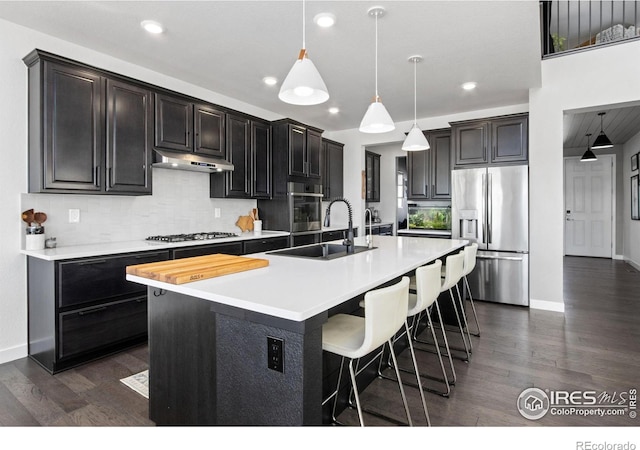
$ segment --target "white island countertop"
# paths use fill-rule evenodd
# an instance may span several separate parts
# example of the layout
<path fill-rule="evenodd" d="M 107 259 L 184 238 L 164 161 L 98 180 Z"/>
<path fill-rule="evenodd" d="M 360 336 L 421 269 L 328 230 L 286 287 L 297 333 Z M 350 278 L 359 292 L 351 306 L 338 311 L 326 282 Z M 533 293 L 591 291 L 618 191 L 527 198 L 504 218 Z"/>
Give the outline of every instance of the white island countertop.
<path fill-rule="evenodd" d="M 432 238 L 374 236 L 373 245 L 378 248 L 330 260 L 319 260 L 266 253 L 257 253 L 249 256 L 270 260 L 267 267 L 179 285 L 171 284 L 128 274 L 127 280 L 162 289 L 288 320 L 304 321 L 382 284 L 463 247 L 468 241 Z M 366 245 L 364 237 L 355 239 L 356 245 Z"/>

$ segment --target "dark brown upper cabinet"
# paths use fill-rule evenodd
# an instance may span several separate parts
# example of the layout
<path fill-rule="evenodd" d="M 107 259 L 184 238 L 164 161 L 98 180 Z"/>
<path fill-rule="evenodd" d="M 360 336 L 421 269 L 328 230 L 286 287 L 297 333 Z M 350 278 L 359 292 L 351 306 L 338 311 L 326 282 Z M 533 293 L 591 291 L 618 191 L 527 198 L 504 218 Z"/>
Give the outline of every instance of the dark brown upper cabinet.
<path fill-rule="evenodd" d="M 272 143 L 271 126 L 269 122 L 256 120 L 251 120 L 251 143 L 250 141 L 251 153 L 251 194 L 251 198 L 269 199 L 272 195 Z"/>
<path fill-rule="evenodd" d="M 139 85 L 121 80 L 95 69 L 35 49 L 24 60 L 29 72 L 29 192 L 119 194 L 142 195 L 151 193 L 151 92 Z"/>
<path fill-rule="evenodd" d="M 322 130 L 311 127 L 289 119 L 284 119 L 272 122 L 273 144 L 272 150 L 273 156 L 273 187 L 275 197 L 286 196 L 287 192 L 287 182 L 292 181 L 305 182 L 314 181 L 321 182 L 323 168 L 322 157 Z"/>
<path fill-rule="evenodd" d="M 107 177 L 106 190 L 110 192 L 135 193 L 151 193 L 151 172 L 148 167 L 151 162 L 152 124 L 152 96 L 149 90 L 121 81 L 107 79 L 106 154 Z"/>
<path fill-rule="evenodd" d="M 271 128 L 268 122 L 242 115 L 228 113 L 226 123 L 226 144 L 227 152 L 226 157 L 234 166 L 234 170 L 222 173 L 214 173 L 210 175 L 210 196 L 217 198 L 271 198 Z"/>
<path fill-rule="evenodd" d="M 333 141 L 324 138 L 322 142 L 323 148 L 323 188 L 324 200 L 328 200 L 342 197 L 344 188 L 343 175 L 343 156 L 344 144 Z"/>
<path fill-rule="evenodd" d="M 366 188 L 366 202 L 380 202 L 380 167 L 381 155 L 367 151 L 365 153 L 365 166 Z"/>
<path fill-rule="evenodd" d="M 523 114 L 498 117 L 479 120 L 452 123 L 455 158 L 456 167 L 476 164 L 499 164 L 522 163 L 528 161 L 528 114 Z"/>
<path fill-rule="evenodd" d="M 212 105 L 201 103 L 195 103 L 185 98 L 159 93 L 155 94 L 155 147 L 168 150 L 193 153 L 225 158 L 226 154 L 225 124 L 226 118 L 226 113 Z"/>
<path fill-rule="evenodd" d="M 451 131 L 447 129 L 424 132 L 430 146 L 429 150 L 407 152 L 408 188 L 408 200 L 438 200 L 451 198 L 451 171 L 452 167 L 451 136 Z"/>

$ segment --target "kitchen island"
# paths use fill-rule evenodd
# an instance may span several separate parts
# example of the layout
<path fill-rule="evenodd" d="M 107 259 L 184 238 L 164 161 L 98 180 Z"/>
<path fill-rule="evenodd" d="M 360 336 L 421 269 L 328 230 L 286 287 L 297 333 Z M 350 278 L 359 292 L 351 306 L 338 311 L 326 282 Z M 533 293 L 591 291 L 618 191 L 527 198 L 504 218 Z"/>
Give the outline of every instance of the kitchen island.
<path fill-rule="evenodd" d="M 321 410 L 323 361 L 322 346 L 322 326 L 332 310 L 369 290 L 393 281 L 416 268 L 460 249 L 467 241 L 408 237 L 374 236 L 374 249 L 331 260 L 321 260 L 260 253 L 250 256 L 269 260 L 268 267 L 180 285 L 176 285 L 128 274 L 127 280 L 147 285 L 149 302 L 150 399 L 149 408 L 150 419 L 160 425 L 319 425 L 323 422 Z M 356 245 L 365 245 L 364 238 L 357 238 Z"/>

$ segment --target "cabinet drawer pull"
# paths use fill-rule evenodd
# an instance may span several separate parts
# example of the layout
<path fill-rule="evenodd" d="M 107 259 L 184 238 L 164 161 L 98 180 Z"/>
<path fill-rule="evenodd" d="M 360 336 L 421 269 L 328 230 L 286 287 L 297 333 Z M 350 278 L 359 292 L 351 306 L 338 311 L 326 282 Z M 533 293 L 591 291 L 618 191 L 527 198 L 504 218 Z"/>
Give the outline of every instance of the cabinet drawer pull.
<path fill-rule="evenodd" d="M 99 312 L 106 310 L 107 308 L 106 306 L 102 306 L 94 309 L 77 312 L 79 316 L 83 316 Z"/>
<path fill-rule="evenodd" d="M 103 259 L 104 260 L 99 260 L 87 261 L 78 263 L 79 266 L 102 264 L 103 264 L 107 262 L 107 260 Z"/>
<path fill-rule="evenodd" d="M 162 252 L 156 252 L 158 253 L 153 253 L 141 255 L 137 255 L 136 254 L 135 259 L 144 259 L 157 256 L 162 255 Z"/>

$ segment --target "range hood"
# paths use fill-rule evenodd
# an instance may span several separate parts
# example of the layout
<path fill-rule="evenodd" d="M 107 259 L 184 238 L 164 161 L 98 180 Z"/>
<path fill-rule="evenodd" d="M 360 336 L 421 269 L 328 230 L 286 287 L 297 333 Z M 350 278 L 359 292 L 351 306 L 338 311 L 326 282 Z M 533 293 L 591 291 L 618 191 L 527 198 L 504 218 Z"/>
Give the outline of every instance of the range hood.
<path fill-rule="evenodd" d="M 185 153 L 154 149 L 156 153 L 156 157 L 152 166 L 157 167 L 179 170 L 184 170 L 211 173 L 234 170 L 234 165 L 228 161 L 220 158 L 190 153 Z"/>

